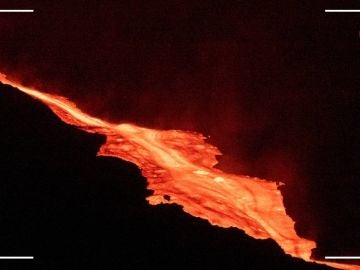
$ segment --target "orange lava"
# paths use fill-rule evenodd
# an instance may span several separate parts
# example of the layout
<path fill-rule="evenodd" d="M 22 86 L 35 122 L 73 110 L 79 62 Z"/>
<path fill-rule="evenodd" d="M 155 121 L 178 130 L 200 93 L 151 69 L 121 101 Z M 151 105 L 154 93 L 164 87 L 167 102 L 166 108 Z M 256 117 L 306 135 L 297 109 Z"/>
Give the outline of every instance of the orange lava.
<path fill-rule="evenodd" d="M 316 243 L 298 236 L 294 228 L 294 222 L 286 213 L 281 193 L 278 189 L 279 184 L 261 179 L 226 173 L 213 167 L 217 163 L 216 156 L 221 154 L 217 148 L 205 142 L 205 137 L 199 133 L 176 130 L 158 130 L 145 128 L 130 124 L 115 124 L 91 116 L 78 109 L 75 104 L 63 97 L 49 94 L 25 87 L 8 79 L 0 73 L 0 82 L 10 85 L 46 104 L 64 122 L 75 126 L 90 133 L 97 133 L 105 135 L 107 139 L 105 144 L 101 146 L 98 155 L 115 157 L 132 162 L 140 168 L 143 176 L 147 178 L 149 190 L 154 190 L 153 194 L 147 198 L 148 202 L 153 205 L 164 203 L 175 203 L 182 206 L 184 211 L 196 217 L 208 220 L 211 224 L 226 228 L 235 227 L 242 230 L 251 237 L 258 239 L 272 238 L 288 254 L 306 261 L 319 263 L 342 269 L 360 269 L 359 265 L 353 265 L 314 260 L 310 258 L 312 249 L 316 247 Z"/>

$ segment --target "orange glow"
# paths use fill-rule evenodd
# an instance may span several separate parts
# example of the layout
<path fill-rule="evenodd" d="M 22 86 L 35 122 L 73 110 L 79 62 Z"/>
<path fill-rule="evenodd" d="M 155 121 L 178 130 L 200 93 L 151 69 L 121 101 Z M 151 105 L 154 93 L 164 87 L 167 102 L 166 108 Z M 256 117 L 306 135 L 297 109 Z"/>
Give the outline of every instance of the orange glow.
<path fill-rule="evenodd" d="M 226 228 L 235 227 L 242 230 L 251 237 L 258 239 L 272 238 L 286 253 L 305 260 L 343 269 L 360 269 L 360 266 L 320 261 L 310 259 L 312 249 L 316 247 L 316 243 L 298 236 L 294 228 L 294 222 L 286 213 L 281 193 L 278 189 L 279 184 L 261 179 L 226 173 L 213 167 L 217 163 L 216 156 L 221 154 L 217 148 L 205 142 L 205 137 L 199 133 L 176 130 L 160 130 L 144 128 L 131 124 L 114 124 L 91 116 L 78 109 L 75 104 L 60 96 L 43 93 L 39 91 L 25 87 L 8 79 L 0 73 L 0 81 L 17 88 L 21 91 L 43 102 L 64 122 L 75 126 L 90 133 L 97 133 L 105 135 L 107 139 L 105 144 L 101 146 L 98 155 L 115 157 L 132 162 L 140 168 L 143 176 L 147 178 L 148 184 L 148 189 L 155 192 L 146 199 L 150 204 L 155 205 L 163 203 L 175 203 L 182 206 L 184 211 L 196 217 L 208 220 L 211 224 Z"/>

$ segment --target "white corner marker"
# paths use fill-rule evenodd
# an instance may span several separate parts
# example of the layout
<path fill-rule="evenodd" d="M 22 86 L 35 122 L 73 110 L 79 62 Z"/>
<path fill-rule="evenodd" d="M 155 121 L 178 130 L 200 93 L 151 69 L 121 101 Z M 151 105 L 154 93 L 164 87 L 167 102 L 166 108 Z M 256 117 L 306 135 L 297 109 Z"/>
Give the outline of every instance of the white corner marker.
<path fill-rule="evenodd" d="M 34 256 L 0 256 L 0 259 L 34 259 Z"/>
<path fill-rule="evenodd" d="M 32 9 L 0 9 L 0 12 L 3 13 L 31 13 L 35 11 Z"/>
<path fill-rule="evenodd" d="M 325 13 L 359 13 L 360 11 L 360 10 L 352 9 L 325 9 Z"/>
<path fill-rule="evenodd" d="M 325 256 L 325 259 L 336 259 L 351 260 L 349 259 L 356 260 L 360 260 L 360 256 Z"/>

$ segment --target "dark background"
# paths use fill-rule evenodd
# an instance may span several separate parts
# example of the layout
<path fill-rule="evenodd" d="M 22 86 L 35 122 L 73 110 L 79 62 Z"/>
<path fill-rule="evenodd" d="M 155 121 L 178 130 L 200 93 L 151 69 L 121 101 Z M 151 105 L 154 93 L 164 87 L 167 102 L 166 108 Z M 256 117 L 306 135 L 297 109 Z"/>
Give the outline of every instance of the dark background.
<path fill-rule="evenodd" d="M 319 248 L 313 253 L 320 258 L 326 255 L 360 255 L 359 182 L 359 113 L 358 72 L 360 64 L 359 14 L 324 14 L 324 8 L 359 8 L 355 3 L 339 1 L 272 1 L 268 3 L 261 1 L 77 1 L 59 2 L 11 1 L 1 4 L 1 8 L 34 8 L 34 14 L 0 14 L 0 69 L 11 77 L 27 85 L 69 97 L 86 111 L 99 117 L 118 122 L 131 122 L 153 128 L 170 128 L 194 130 L 210 136 L 210 142 L 219 147 L 224 154 L 219 167 L 225 170 L 285 182 L 283 192 L 288 213 L 297 221 L 296 227 L 301 236 L 317 240 Z M 106 175 L 93 176 L 95 190 L 100 187 L 95 183 L 119 170 L 117 161 L 111 161 Z M 80 146 L 76 163 L 82 164 L 83 153 L 96 153 L 96 144 Z M 15 97 L 13 103 L 3 102 L 2 107 L 8 114 L 23 109 Z M 65 175 L 54 178 L 51 173 L 47 185 L 60 187 L 63 179 L 72 179 Z M 52 139 L 60 136 L 48 136 L 46 126 L 35 128 L 38 134 Z M 14 127 L 33 118 L 29 112 L 26 118 L 14 118 Z M 25 143 L 34 134 L 32 129 L 20 133 Z M 4 139 L 5 157 L 12 148 L 11 143 Z M 59 198 L 72 189 L 65 185 L 58 193 Z M 43 166 L 31 161 L 35 175 Z M 67 206 L 81 207 L 75 196 Z M 139 177 L 137 170 L 133 175 L 126 172 L 118 172 L 125 177 Z M 66 138 L 59 138 L 66 149 L 71 145 Z M 9 186 L 23 177 L 7 178 Z M 48 152 L 41 156 L 44 161 L 57 165 L 58 161 L 46 161 Z M 33 149 L 22 155 L 32 160 Z M 56 200 L 57 207 L 68 209 L 60 200 Z M 7 208 L 9 218 L 17 209 Z M 88 176 L 79 176 L 84 186 Z M 103 219 L 91 212 L 92 219 Z M 29 187 L 21 187 L 18 192 L 25 192 Z M 12 137 L 14 145 L 18 142 L 13 135 L 4 138 Z M 33 142 L 32 146 L 38 149 L 39 142 Z M 103 210 L 117 202 L 111 201 Z M 8 170 L 18 168 L 8 164 Z M 67 222 L 64 214 L 59 220 Z M 119 190 L 128 186 L 122 183 Z M 144 195 L 136 198 L 142 202 Z M 15 240 L 9 236 L 9 243 Z"/>

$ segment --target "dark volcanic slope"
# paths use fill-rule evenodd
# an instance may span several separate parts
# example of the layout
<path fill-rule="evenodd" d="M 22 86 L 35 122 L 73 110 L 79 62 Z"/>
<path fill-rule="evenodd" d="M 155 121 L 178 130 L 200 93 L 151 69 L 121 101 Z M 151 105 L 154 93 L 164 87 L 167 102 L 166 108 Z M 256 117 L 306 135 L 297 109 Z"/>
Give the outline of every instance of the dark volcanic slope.
<path fill-rule="evenodd" d="M 146 181 L 135 166 L 126 162 L 112 158 L 96 157 L 97 149 L 105 138 L 101 136 L 91 135 L 63 123 L 45 106 L 10 87 L 0 85 L 1 164 L 0 171 L 1 178 L 0 185 L 0 255 L 34 255 L 36 260 L 23 262 L 22 269 L 27 269 L 30 265 L 37 269 L 133 269 L 138 266 L 143 269 L 330 269 L 326 267 L 307 264 L 300 260 L 283 255 L 279 247 L 272 240 L 261 241 L 252 239 L 236 229 L 224 229 L 212 226 L 207 222 L 183 213 L 179 207 L 174 205 L 150 206 L 146 203 Z M 20 262 L 11 261 L 6 265 L 15 265 Z"/>

